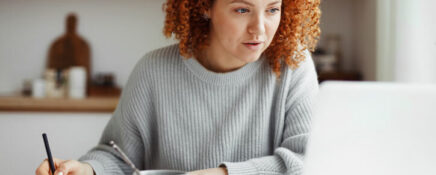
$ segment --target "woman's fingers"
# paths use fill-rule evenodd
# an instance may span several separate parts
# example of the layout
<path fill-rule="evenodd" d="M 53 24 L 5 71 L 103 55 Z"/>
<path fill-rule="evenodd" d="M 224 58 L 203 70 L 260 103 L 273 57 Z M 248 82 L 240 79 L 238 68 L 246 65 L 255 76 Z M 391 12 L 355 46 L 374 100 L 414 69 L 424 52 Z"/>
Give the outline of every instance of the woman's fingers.
<path fill-rule="evenodd" d="M 39 166 L 36 170 L 35 174 L 38 175 L 51 175 L 51 171 L 50 171 L 48 159 L 45 159 Z M 53 158 L 54 163 L 55 167 L 59 167 L 58 166 L 62 161 L 63 163 L 63 160 L 55 158 Z"/>
<path fill-rule="evenodd" d="M 55 172 L 55 175 L 68 175 L 71 171 L 71 174 L 75 174 L 73 173 L 76 172 L 80 171 L 81 166 L 80 162 L 73 160 L 68 160 L 60 163 Z"/>
<path fill-rule="evenodd" d="M 36 170 L 35 174 L 38 175 L 49 175 L 50 171 L 49 172 L 49 167 L 47 159 L 45 159 L 39 166 Z"/>
<path fill-rule="evenodd" d="M 94 174 L 92 167 L 88 164 L 82 163 L 78 161 L 74 160 L 64 160 L 53 158 L 55 168 L 55 172 L 54 175 L 66 175 L 70 174 L 71 175 L 83 174 L 90 175 Z M 50 168 L 49 169 L 49 164 L 47 159 L 45 159 L 36 170 L 35 174 L 38 175 L 52 175 Z"/>

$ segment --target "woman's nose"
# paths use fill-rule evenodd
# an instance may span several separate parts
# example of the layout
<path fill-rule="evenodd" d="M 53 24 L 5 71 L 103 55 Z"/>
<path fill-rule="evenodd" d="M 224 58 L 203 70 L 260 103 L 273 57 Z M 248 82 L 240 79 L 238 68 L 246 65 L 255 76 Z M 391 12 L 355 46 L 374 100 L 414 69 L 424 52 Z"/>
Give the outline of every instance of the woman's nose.
<path fill-rule="evenodd" d="M 264 16 L 261 14 L 256 14 L 258 15 L 254 15 L 248 27 L 248 33 L 253 35 L 260 36 L 258 35 L 263 35 L 265 32 L 265 25 Z"/>

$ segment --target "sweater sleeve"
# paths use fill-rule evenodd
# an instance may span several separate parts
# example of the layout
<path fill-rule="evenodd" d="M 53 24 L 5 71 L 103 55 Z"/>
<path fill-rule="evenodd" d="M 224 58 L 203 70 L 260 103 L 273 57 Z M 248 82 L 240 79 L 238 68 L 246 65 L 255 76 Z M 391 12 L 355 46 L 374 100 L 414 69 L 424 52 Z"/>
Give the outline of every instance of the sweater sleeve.
<path fill-rule="evenodd" d="M 317 76 L 314 65 L 309 53 L 307 52 L 306 60 L 301 64 L 299 68 L 294 71 L 291 78 L 285 105 L 285 111 L 283 123 L 283 138 L 279 147 L 274 150 L 274 154 L 269 156 L 255 158 L 242 162 L 223 162 L 220 166 L 226 167 L 229 175 L 253 175 L 262 174 L 269 175 L 282 174 L 297 175 L 302 174 L 303 168 L 303 162 L 308 135 L 310 129 L 312 113 L 312 102 L 318 91 L 318 83 Z"/>
<path fill-rule="evenodd" d="M 106 126 L 99 142 L 97 146 L 92 149 L 80 158 L 79 161 L 90 164 L 97 175 L 118 175 L 122 174 L 129 175 L 133 172 L 132 168 L 125 163 L 121 158 L 121 156 L 108 144 L 112 140 L 122 149 L 135 165 L 139 169 L 143 169 L 144 163 L 144 145 L 148 138 L 142 138 L 137 125 L 139 118 L 138 116 L 148 115 L 142 111 L 146 111 L 147 102 L 147 88 L 143 79 L 145 74 L 142 61 L 139 61 L 136 65 L 130 76 L 127 84 L 123 91 L 118 105 L 113 115 Z M 137 101 L 142 101 L 140 110 Z"/>

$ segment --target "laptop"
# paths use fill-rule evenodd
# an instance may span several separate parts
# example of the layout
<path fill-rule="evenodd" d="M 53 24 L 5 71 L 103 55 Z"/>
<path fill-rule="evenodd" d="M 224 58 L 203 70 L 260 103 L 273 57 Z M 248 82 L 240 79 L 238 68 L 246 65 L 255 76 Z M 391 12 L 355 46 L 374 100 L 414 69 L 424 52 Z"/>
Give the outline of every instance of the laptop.
<path fill-rule="evenodd" d="M 436 175 L 436 84 L 422 85 L 368 82 L 326 82 L 320 86 L 320 91 L 315 106 L 312 130 L 307 147 L 306 152 L 304 175 Z"/>

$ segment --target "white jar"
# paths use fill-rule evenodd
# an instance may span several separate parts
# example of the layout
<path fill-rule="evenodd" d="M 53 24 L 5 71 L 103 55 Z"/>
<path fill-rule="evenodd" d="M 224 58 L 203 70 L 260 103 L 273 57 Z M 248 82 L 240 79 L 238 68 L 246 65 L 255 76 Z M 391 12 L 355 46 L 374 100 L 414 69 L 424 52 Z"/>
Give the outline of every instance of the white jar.
<path fill-rule="evenodd" d="M 45 81 L 46 80 L 40 79 L 34 79 L 32 82 L 32 97 L 35 98 L 44 98 L 46 94 Z"/>
<path fill-rule="evenodd" d="M 78 99 L 82 99 L 86 97 L 86 71 L 84 67 L 72 67 L 69 69 L 68 78 L 68 96 L 71 98 Z"/>

